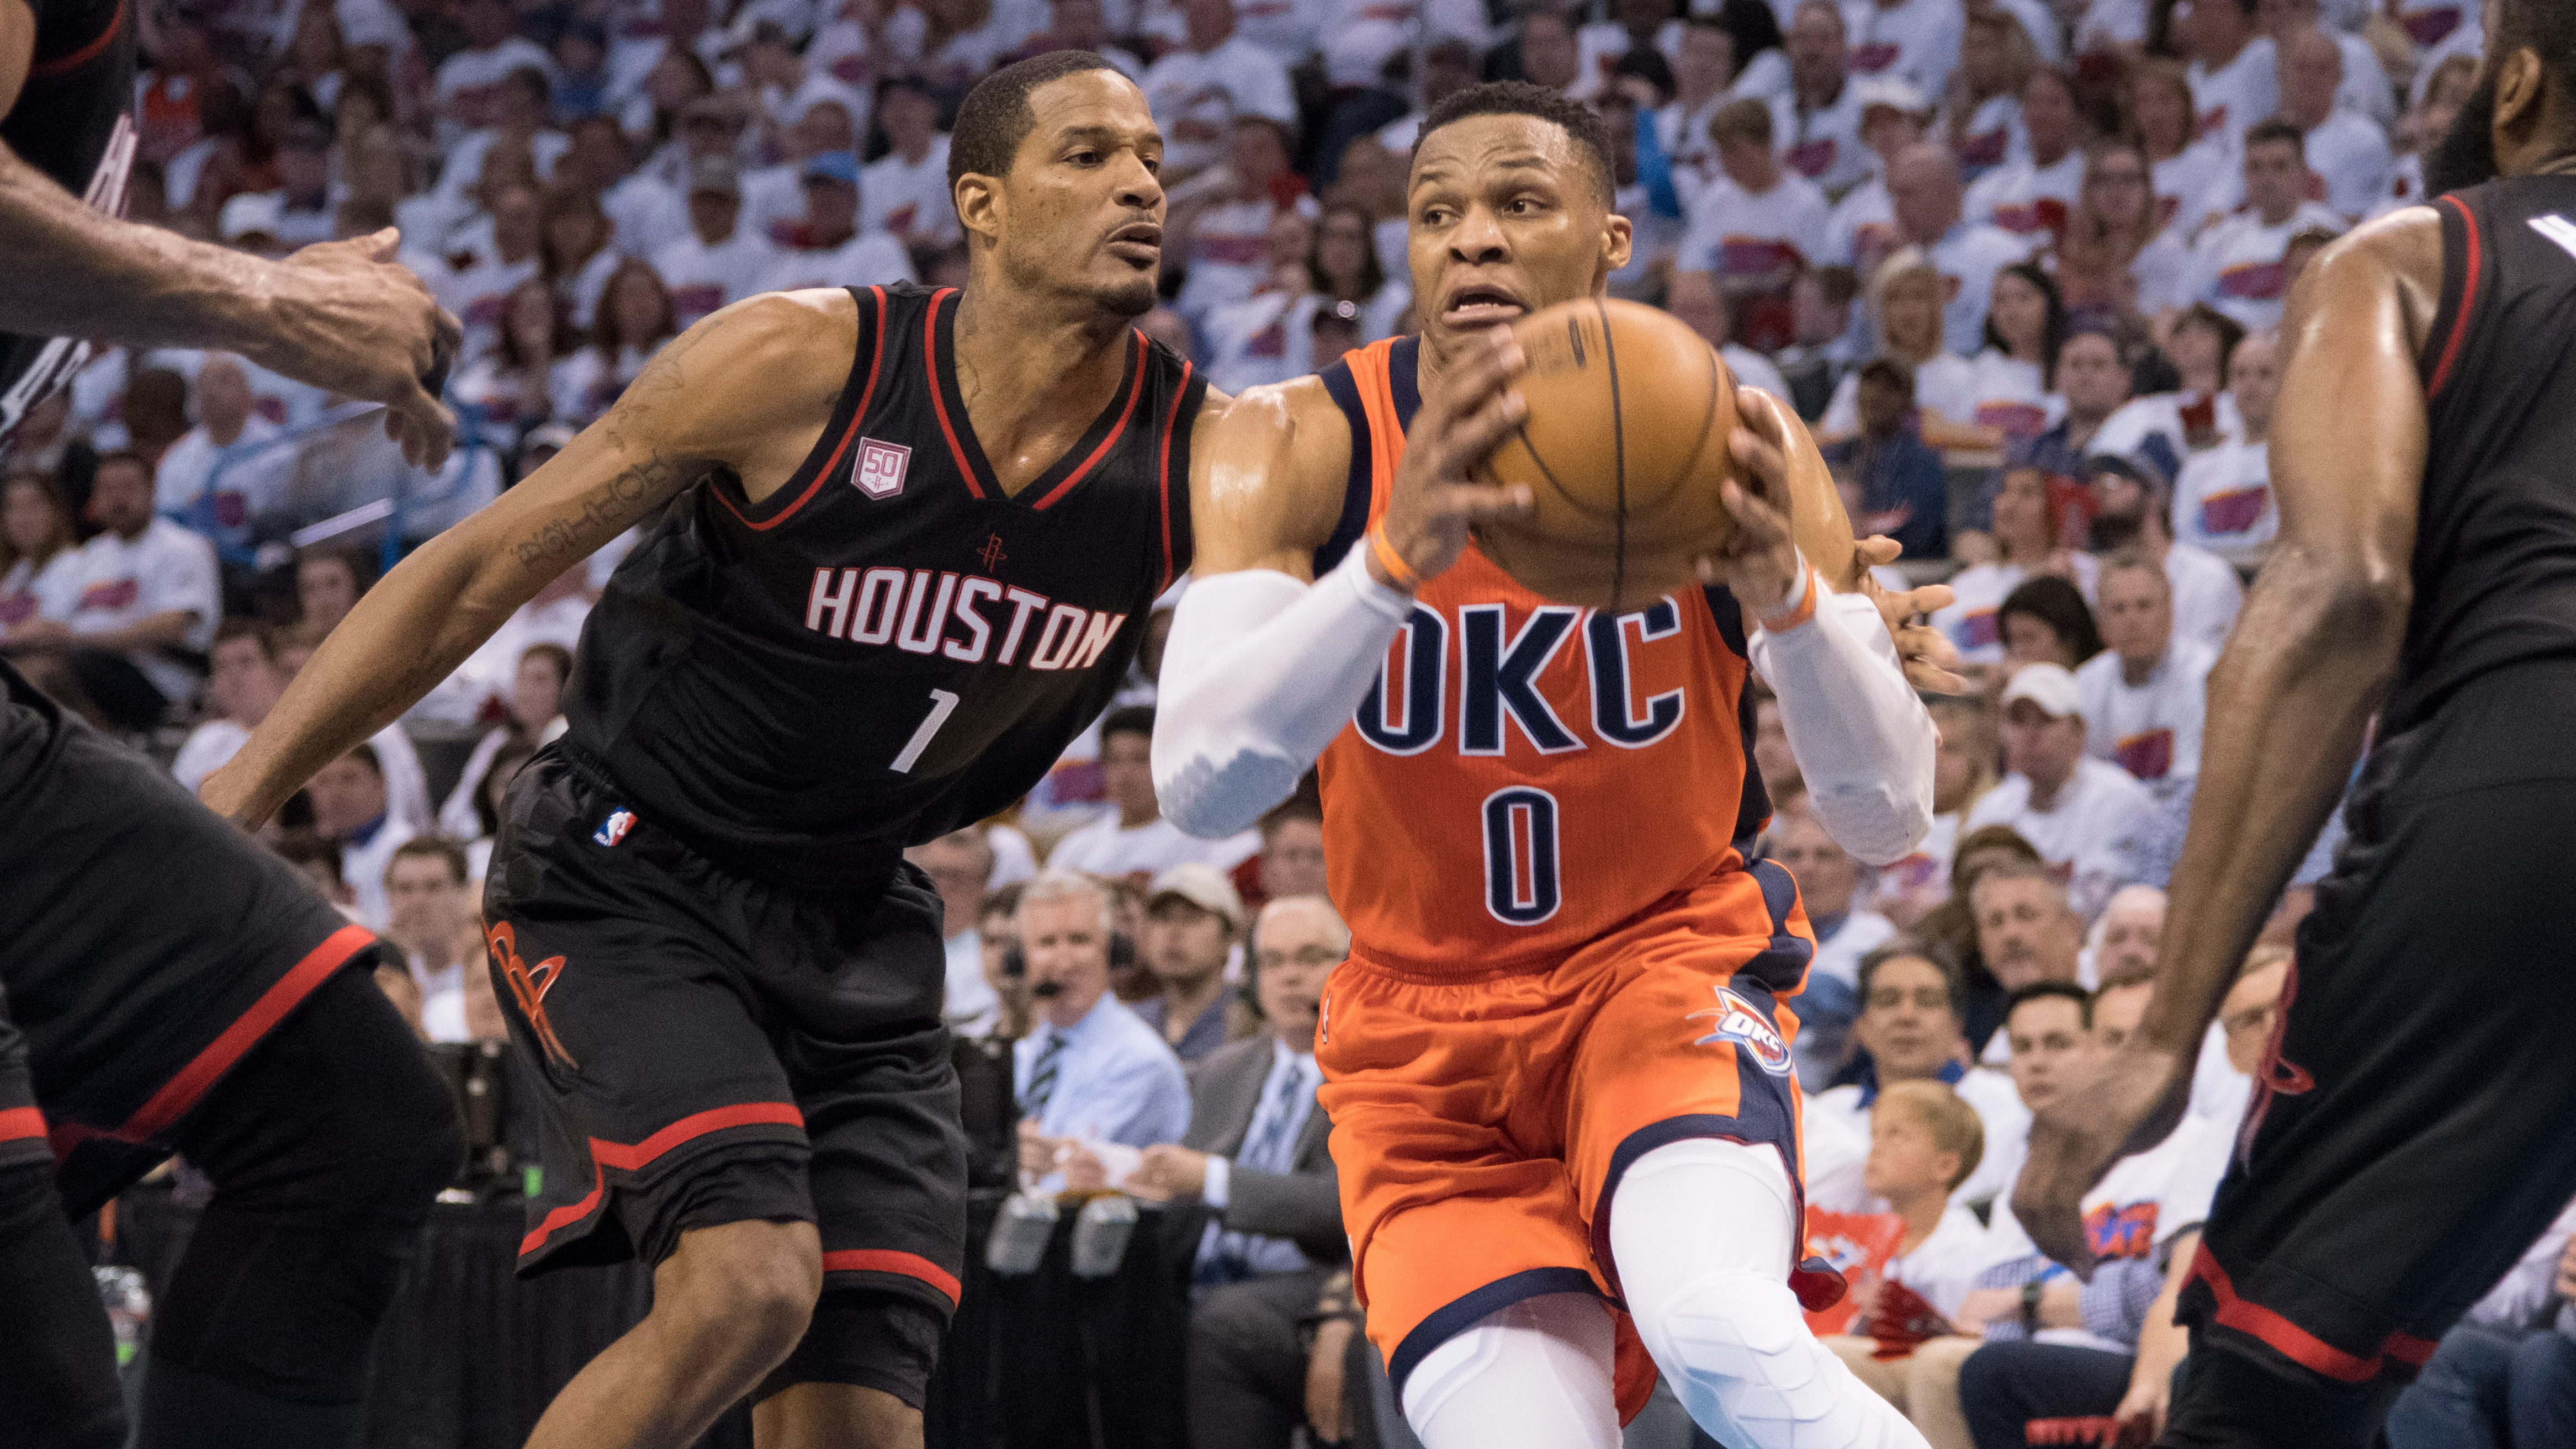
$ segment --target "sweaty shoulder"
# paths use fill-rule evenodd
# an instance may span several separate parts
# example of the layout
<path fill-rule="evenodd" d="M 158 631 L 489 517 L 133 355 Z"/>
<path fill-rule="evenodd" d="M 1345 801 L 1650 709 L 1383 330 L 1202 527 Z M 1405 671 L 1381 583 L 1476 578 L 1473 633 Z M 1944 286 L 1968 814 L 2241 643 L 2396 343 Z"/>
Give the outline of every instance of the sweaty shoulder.
<path fill-rule="evenodd" d="M 2318 306 L 2355 307 L 2354 296 L 2385 296 L 2391 287 L 2408 333 L 2409 353 L 2421 350 L 2441 306 L 2443 282 L 2443 226 L 2440 214 L 2432 205 L 2405 207 L 2360 226 L 2324 248 L 2302 277 L 2292 299 L 2292 313 L 2302 315 Z M 2294 334 L 2296 318 L 2284 318 L 2284 338 Z"/>
<path fill-rule="evenodd" d="M 662 349 L 621 398 L 607 425 L 643 434 L 656 450 L 725 465 L 739 476 L 746 499 L 756 503 L 789 480 L 812 450 L 848 380 L 859 343 L 860 316 L 851 294 L 840 288 L 757 294 L 712 313 Z"/>
<path fill-rule="evenodd" d="M 1311 576 L 1313 553 L 1330 539 L 1342 510 L 1354 440 L 1348 422 L 1318 376 L 1252 388 L 1219 407 L 1214 399 L 1202 414 L 1193 443 L 1191 489 L 1195 569 L 1201 576 L 1251 569 L 1273 569 L 1303 580 Z"/>

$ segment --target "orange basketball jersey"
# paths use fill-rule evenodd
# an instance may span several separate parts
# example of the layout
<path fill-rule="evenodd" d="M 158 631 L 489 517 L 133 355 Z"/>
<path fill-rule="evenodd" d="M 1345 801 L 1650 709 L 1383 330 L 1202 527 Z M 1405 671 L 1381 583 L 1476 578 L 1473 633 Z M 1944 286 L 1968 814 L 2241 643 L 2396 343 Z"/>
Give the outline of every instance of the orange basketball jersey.
<path fill-rule="evenodd" d="M 1355 934 L 1355 954 L 1388 968 L 1437 976 L 1478 975 L 1542 965 L 1718 872 L 1735 868 L 1769 814 L 1768 798 L 1749 760 L 1753 725 L 1744 622 L 1732 595 L 1716 587 L 1617 614 L 1553 603 L 1523 587 L 1471 545 L 1452 568 L 1424 586 L 1366 701 L 1320 759 L 1330 892 Z M 1350 484 L 1338 530 L 1317 559 L 1318 574 L 1336 563 L 1383 511 L 1418 401 L 1419 338 L 1405 336 L 1351 352 L 1321 375 L 1353 430 Z M 1780 994 L 1798 989 L 1795 977 L 1771 985 Z"/>

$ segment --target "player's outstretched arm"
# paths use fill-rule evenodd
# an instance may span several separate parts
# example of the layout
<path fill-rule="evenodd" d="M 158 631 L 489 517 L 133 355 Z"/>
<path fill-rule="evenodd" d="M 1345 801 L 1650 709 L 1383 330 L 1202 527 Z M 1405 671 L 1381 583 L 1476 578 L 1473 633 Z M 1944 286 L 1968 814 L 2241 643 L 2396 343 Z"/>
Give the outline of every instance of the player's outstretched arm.
<path fill-rule="evenodd" d="M 1317 377 L 1248 391 L 1206 424 L 1209 434 L 1193 443 L 1192 513 L 1197 581 L 1183 597 L 1165 654 L 1152 766 L 1162 812 L 1191 834 L 1213 837 L 1239 832 L 1288 795 L 1362 701 L 1420 583 L 1456 561 L 1476 520 L 1525 511 L 1527 492 L 1472 483 L 1468 476 L 1523 413 L 1510 381 L 1522 364 L 1517 345 L 1499 331 L 1427 385 L 1381 520 L 1335 569 L 1312 583 L 1312 553 L 1330 537 L 1339 517 L 1354 443 L 1349 424 Z"/>
<path fill-rule="evenodd" d="M 539 590 L 713 469 L 731 468 L 755 503 L 792 475 L 821 432 L 850 368 L 856 311 L 845 291 L 764 294 L 720 311 L 663 348 L 612 409 L 542 468 L 469 518 L 429 541 L 384 578 L 331 634 L 236 757 L 206 780 L 199 793 L 211 807 L 248 828 L 261 824 L 319 768 L 387 725 L 443 679 Z"/>
<path fill-rule="evenodd" d="M 2282 513 L 2279 539 L 2210 680 L 2200 778 L 2162 937 L 2155 992 L 2143 1022 L 2091 1089 L 2070 1091 L 2035 1119 L 2013 1209 L 2036 1244 L 2056 1260 L 2081 1269 L 2090 1262 L 2077 1210 L 2080 1197 L 2125 1152 L 2160 1139 L 2181 1119 L 2200 1042 L 2240 963 L 2341 795 L 2370 719 L 2395 671 L 2411 599 L 2410 566 L 2429 431 L 2417 356 L 2438 300 L 2442 264 L 2439 217 L 2415 207 L 2361 229 L 2324 251 L 2298 283 L 2283 330 L 2288 355 L 2273 430 L 2272 471 Z"/>

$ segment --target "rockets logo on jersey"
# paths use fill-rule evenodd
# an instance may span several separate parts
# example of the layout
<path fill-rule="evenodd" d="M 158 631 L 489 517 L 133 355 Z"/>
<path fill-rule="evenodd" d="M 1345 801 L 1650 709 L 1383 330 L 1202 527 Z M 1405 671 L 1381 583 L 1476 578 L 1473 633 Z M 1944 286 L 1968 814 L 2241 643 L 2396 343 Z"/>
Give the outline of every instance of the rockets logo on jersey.
<path fill-rule="evenodd" d="M 1086 668 L 1099 661 L 1128 616 L 1052 601 L 1048 596 L 979 575 L 883 566 L 815 569 L 804 626 L 832 639 L 867 645 L 888 645 L 918 655 L 938 654 L 961 663 L 1021 664 L 1042 671 Z"/>
<path fill-rule="evenodd" d="M 1695 1046 L 1729 1042 L 1748 1053 L 1767 1074 L 1786 1077 L 1792 1064 L 1789 1050 L 1774 1023 L 1748 999 L 1726 986 L 1713 987 L 1719 1006 L 1690 1014 L 1685 1020 L 1715 1020 L 1709 1032 L 1693 1041 Z"/>

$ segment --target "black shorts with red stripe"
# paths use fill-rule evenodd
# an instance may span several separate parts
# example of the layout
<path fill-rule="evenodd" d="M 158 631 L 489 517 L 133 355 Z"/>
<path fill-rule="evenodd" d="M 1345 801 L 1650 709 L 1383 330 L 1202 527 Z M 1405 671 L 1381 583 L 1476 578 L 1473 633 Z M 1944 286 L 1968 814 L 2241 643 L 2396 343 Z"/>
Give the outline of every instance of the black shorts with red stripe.
<path fill-rule="evenodd" d="M 763 885 L 714 864 L 622 798 L 604 768 L 565 741 L 542 752 L 514 781 L 487 877 L 485 918 L 495 987 L 543 1107 L 543 1169 L 519 1263 L 522 1273 L 635 1258 L 658 1265 L 691 1229 L 749 1220 L 813 1221 L 821 1234 L 826 1297 L 788 1381 L 862 1382 L 919 1405 L 946 1318 L 955 1308 L 964 1256 L 966 1148 L 942 1007 L 945 965 L 938 896 L 921 872 L 897 860 L 887 878 L 828 896 Z"/>
<path fill-rule="evenodd" d="M 95 1208 L 167 1157 L 189 1115 L 235 1064 L 336 972 L 373 963 L 375 939 L 319 898 L 296 869 L 205 809 L 153 762 L 98 735 L 0 666 L 0 872 L 0 1165 L 45 1151 L 58 1161 L 60 1195 L 75 1216 Z"/>
<path fill-rule="evenodd" d="M 2218 1194 L 2179 1314 L 2195 1328 L 2193 1352 L 2165 1446 L 2366 1446 L 2388 1405 L 2450 1326 L 2529 1248 L 2576 1193 L 2576 897 L 2565 876 L 2576 849 L 2576 760 L 2564 747 L 2565 720 L 2576 716 L 2576 668 L 2552 662 L 2492 672 L 2463 687 L 2429 722 L 2378 743 L 2347 811 L 2348 839 L 2300 932 L 2285 1016 L 2260 1071 L 2236 1161 Z"/>

